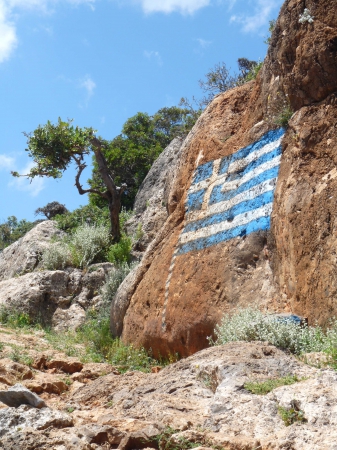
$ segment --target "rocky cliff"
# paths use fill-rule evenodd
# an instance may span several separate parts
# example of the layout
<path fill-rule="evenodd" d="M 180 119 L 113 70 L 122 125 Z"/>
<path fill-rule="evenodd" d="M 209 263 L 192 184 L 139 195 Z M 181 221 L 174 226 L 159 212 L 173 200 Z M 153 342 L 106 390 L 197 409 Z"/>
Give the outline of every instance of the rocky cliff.
<path fill-rule="evenodd" d="M 337 311 L 336 244 L 335 228 L 337 180 L 336 160 L 337 138 L 337 115 L 336 102 L 337 82 L 337 7 L 331 0 L 287 0 L 283 5 L 272 36 L 267 57 L 257 79 L 217 96 L 202 115 L 180 150 L 180 161 L 170 193 L 168 204 L 169 217 L 149 247 L 141 264 L 122 287 L 112 305 L 111 328 L 115 335 L 121 335 L 124 341 L 152 348 L 155 354 L 179 353 L 187 355 L 206 347 L 215 325 L 224 313 L 241 306 L 256 304 L 261 308 L 272 311 L 291 311 L 309 318 L 309 323 L 316 321 L 323 323 Z M 300 20 L 306 7 L 314 21 Z M 282 128 L 287 118 L 293 114 L 287 127 Z"/>

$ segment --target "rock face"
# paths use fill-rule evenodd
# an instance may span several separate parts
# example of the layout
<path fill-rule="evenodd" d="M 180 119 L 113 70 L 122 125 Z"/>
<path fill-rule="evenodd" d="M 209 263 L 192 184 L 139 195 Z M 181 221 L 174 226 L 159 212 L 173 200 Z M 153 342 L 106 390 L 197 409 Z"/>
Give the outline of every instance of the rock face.
<path fill-rule="evenodd" d="M 82 324 L 85 318 L 85 312 L 88 308 L 97 306 L 101 301 L 99 290 L 105 281 L 107 273 L 114 268 L 110 263 L 92 265 L 86 273 L 78 269 L 36 272 L 30 273 L 14 278 L 0 282 L 0 305 L 27 313 L 31 318 L 37 320 L 58 330 L 75 329 Z"/>
<path fill-rule="evenodd" d="M 168 196 L 175 174 L 180 154 L 180 150 L 183 142 L 183 138 L 175 138 L 154 163 L 145 179 L 140 187 L 135 200 L 134 209 L 135 215 L 127 222 L 126 226 L 128 234 L 139 235 L 135 248 L 136 251 L 143 252 L 152 241 L 165 222 L 168 215 L 167 210 Z"/>
<path fill-rule="evenodd" d="M 177 430 L 189 430 L 176 436 L 192 437 L 192 442 L 207 442 L 222 448 L 274 450 L 287 448 L 295 450 L 333 450 L 337 439 L 336 424 L 336 402 L 337 374 L 332 370 L 320 370 L 309 367 L 267 343 L 245 343 L 239 342 L 204 350 L 164 369 L 157 374 L 145 374 L 138 372 L 131 372 L 124 375 L 108 375 L 79 388 L 72 396 L 72 401 L 82 407 L 73 414 L 75 422 L 85 415 L 85 406 L 111 404 L 110 414 L 97 419 L 97 424 L 104 425 L 121 424 L 132 418 L 151 424 L 158 429 L 165 425 Z M 252 381 L 263 381 L 287 376 L 296 375 L 300 381 L 292 385 L 279 387 L 266 395 L 253 394 L 244 388 L 245 383 Z M 290 410 L 295 400 L 298 410 L 302 412 L 305 421 L 286 426 L 279 413 L 279 406 Z M 121 440 L 120 449 L 132 449 L 141 447 L 122 445 L 132 439 Z M 150 443 L 152 439 L 143 439 L 144 446 L 155 448 Z"/>
<path fill-rule="evenodd" d="M 276 312 L 289 311 L 309 318 L 309 323 L 325 321 L 337 312 L 336 295 L 337 286 L 335 249 L 336 245 L 335 228 L 337 181 L 336 162 L 337 134 L 335 125 L 337 121 L 336 97 L 333 93 L 337 91 L 337 11 L 329 0 L 315 1 L 287 0 L 282 7 L 263 68 L 256 80 L 217 96 L 200 118 L 196 125 L 182 145 L 178 169 L 169 196 L 168 205 L 169 217 L 149 247 L 139 267 L 122 286 L 112 306 L 111 329 L 126 342 L 152 349 L 154 353 L 163 355 L 177 352 L 181 355 L 188 355 L 208 345 L 207 336 L 211 335 L 222 315 L 240 306 L 258 305 L 262 308 Z M 287 129 L 280 128 L 277 121 L 290 111 L 294 112 Z M 315 20 L 312 24 L 298 22 L 306 6 Z"/>
<path fill-rule="evenodd" d="M 48 245 L 52 238 L 61 236 L 64 233 L 56 227 L 56 223 L 53 221 L 43 221 L 35 227 L 20 239 L 5 249 L 0 254 L 0 281 L 31 272 L 39 266 L 40 257 L 43 251 Z"/>

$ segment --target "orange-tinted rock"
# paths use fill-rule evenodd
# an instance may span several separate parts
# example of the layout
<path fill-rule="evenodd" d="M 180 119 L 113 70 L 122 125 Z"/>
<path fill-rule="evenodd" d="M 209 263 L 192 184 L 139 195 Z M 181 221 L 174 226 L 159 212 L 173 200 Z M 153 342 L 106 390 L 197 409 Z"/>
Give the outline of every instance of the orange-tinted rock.
<path fill-rule="evenodd" d="M 335 225 L 337 189 L 336 181 L 337 117 L 335 96 L 331 93 L 337 91 L 337 10 L 330 0 L 312 1 L 308 6 L 315 22 L 300 24 L 299 19 L 304 10 L 303 1 L 289 0 L 284 3 L 274 31 L 266 60 L 257 80 L 217 96 L 200 118 L 182 146 L 180 165 L 176 173 L 168 204 L 169 218 L 148 249 L 141 264 L 122 286 L 112 306 L 111 329 L 126 342 L 152 349 L 155 355 L 181 354 L 186 356 L 207 346 L 207 340 L 224 313 L 256 304 L 262 308 L 277 312 L 290 311 L 309 318 L 309 324 L 317 319 L 322 322 L 336 313 L 337 270 Z M 182 234 L 193 221 L 190 210 L 187 215 L 192 183 L 196 183 L 197 169 L 209 162 L 215 169 L 206 176 L 207 192 L 202 194 L 201 206 L 191 205 L 197 210 L 194 231 L 198 237 L 203 235 L 197 223 L 206 206 L 210 208 L 211 200 L 217 181 L 214 176 L 223 173 L 230 180 L 241 179 L 247 166 L 231 171 L 221 172 L 225 158 L 260 140 L 269 131 L 275 128 L 275 118 L 283 112 L 285 105 L 295 112 L 283 139 L 281 163 L 275 193 L 275 202 L 268 200 L 273 207 L 270 227 L 265 226 L 255 232 L 243 230 L 239 236 L 210 245 L 191 247 L 187 252 L 181 252 L 183 239 L 189 239 Z M 247 187 L 247 197 L 242 198 L 243 202 L 255 196 Z M 233 218 L 228 216 L 226 227 L 230 229 Z M 222 182 L 223 192 L 228 188 Z"/>
<path fill-rule="evenodd" d="M 68 358 L 66 359 L 53 359 L 49 361 L 47 361 L 46 366 L 49 369 L 55 369 L 59 371 L 61 371 L 68 374 L 71 374 L 82 371 L 83 365 L 81 362 L 74 358 Z"/>

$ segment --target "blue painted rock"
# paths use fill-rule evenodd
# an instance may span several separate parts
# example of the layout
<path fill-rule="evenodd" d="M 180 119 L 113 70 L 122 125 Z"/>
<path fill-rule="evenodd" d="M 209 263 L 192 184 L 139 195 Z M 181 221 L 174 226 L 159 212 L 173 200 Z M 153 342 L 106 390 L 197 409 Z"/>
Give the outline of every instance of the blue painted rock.
<path fill-rule="evenodd" d="M 180 163 L 168 203 L 169 217 L 136 270 L 123 285 L 112 305 L 111 330 L 125 341 L 151 348 L 155 355 L 179 354 L 185 356 L 206 347 L 215 327 L 225 313 L 233 312 L 236 308 L 257 305 L 269 312 L 279 313 L 288 312 L 309 318 L 309 324 L 317 320 L 323 323 L 337 312 L 337 224 L 334 219 L 337 215 L 337 100 L 333 92 L 337 91 L 337 46 L 335 51 L 334 40 L 337 35 L 337 13 L 329 0 L 315 2 L 314 23 L 304 25 L 298 22 L 304 6 L 300 0 L 287 0 L 281 10 L 265 63 L 257 79 L 217 96 L 202 115 L 182 146 Z"/>

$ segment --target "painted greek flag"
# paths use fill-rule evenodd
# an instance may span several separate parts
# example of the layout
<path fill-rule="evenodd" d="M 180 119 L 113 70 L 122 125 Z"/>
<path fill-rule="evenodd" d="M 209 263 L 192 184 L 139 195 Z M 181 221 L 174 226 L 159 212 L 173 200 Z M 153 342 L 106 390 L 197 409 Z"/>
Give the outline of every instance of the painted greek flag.
<path fill-rule="evenodd" d="M 244 236 L 256 231 L 269 229 L 275 188 L 281 159 L 281 142 L 284 135 L 284 128 L 268 132 L 258 141 L 244 148 L 229 156 L 200 165 L 195 171 L 192 183 L 188 193 L 186 208 L 186 223 L 180 237 L 176 255 L 183 254 L 193 250 L 200 250 L 239 236 Z"/>

